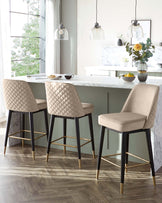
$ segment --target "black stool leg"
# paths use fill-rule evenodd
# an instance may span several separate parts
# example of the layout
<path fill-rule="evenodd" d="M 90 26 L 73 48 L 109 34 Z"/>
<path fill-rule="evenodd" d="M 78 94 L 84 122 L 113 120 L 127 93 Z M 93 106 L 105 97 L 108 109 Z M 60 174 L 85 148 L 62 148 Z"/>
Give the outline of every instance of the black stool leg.
<path fill-rule="evenodd" d="M 66 145 L 65 147 L 66 143 L 66 133 L 67 123 L 67 119 L 65 118 L 63 118 L 63 134 L 64 140 L 63 138 L 64 144 L 64 154 L 66 154 Z"/>
<path fill-rule="evenodd" d="M 154 164 L 153 157 L 152 149 L 151 140 L 151 136 L 150 129 L 147 129 L 146 132 L 146 136 L 148 148 L 150 162 L 152 173 L 153 180 L 154 186 L 156 185 L 155 176 Z"/>
<path fill-rule="evenodd" d="M 98 157 L 97 168 L 96 178 L 98 179 L 99 175 L 100 166 L 102 153 L 103 144 L 105 131 L 105 127 L 103 126 L 102 125 L 101 131 L 100 144 Z"/>
<path fill-rule="evenodd" d="M 125 157 L 126 153 L 125 155 L 126 149 L 126 143 L 127 137 L 127 133 L 122 133 L 122 147 L 121 162 L 121 176 L 120 189 L 120 193 L 123 194 L 123 189 L 124 179 L 125 167 L 126 155 Z"/>
<path fill-rule="evenodd" d="M 49 134 L 48 140 L 47 153 L 47 159 L 46 159 L 48 163 L 49 154 L 50 150 L 51 141 L 53 130 L 54 125 L 55 117 L 54 115 L 51 115 L 50 125 Z"/>
<path fill-rule="evenodd" d="M 80 143 L 80 135 L 79 122 L 79 118 L 75 118 L 76 132 L 77 144 L 78 152 L 78 156 L 79 168 L 81 168 L 81 156 Z"/>
<path fill-rule="evenodd" d="M 6 133 L 4 147 L 4 154 L 5 156 L 7 144 L 9 131 L 10 127 L 11 119 L 12 115 L 12 111 L 10 110 L 9 110 L 7 124 Z"/>
<path fill-rule="evenodd" d="M 48 118 L 47 109 L 44 110 L 45 126 L 46 130 L 47 139 L 48 141 L 48 136 L 49 132 L 48 127 L 49 129 L 48 122 Z"/>
<path fill-rule="evenodd" d="M 93 126 L 92 118 L 92 114 L 88 114 L 89 121 L 90 133 L 92 146 L 93 158 L 95 158 L 95 152 L 94 139 Z"/>
<path fill-rule="evenodd" d="M 24 138 L 25 132 L 24 133 L 25 127 L 25 115 L 22 111 L 21 115 L 21 119 L 22 123 L 21 128 L 22 133 L 21 134 L 22 137 L 23 138 Z M 24 146 L 24 141 L 22 138 L 22 146 L 23 148 Z"/>
<path fill-rule="evenodd" d="M 125 135 L 126 137 L 126 152 L 129 152 L 129 133 Z M 125 167 L 125 171 L 127 172 L 128 158 L 128 154 L 126 153 Z"/>
<path fill-rule="evenodd" d="M 31 111 L 29 114 L 30 126 L 31 134 L 32 148 L 32 154 L 34 161 L 35 159 L 35 150 L 34 137 L 34 125 L 33 118 L 33 114 Z"/>

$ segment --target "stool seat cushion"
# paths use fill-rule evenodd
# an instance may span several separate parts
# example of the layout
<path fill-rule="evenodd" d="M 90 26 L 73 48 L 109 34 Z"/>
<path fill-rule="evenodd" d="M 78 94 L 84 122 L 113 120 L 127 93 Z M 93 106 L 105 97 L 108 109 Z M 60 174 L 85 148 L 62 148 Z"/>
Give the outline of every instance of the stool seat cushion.
<path fill-rule="evenodd" d="M 143 115 L 130 112 L 121 112 L 119 113 L 103 114 L 98 117 L 98 121 L 101 126 L 104 126 L 113 130 L 120 132 L 126 132 L 141 129 L 143 128 L 146 121 L 147 117 Z"/>
<path fill-rule="evenodd" d="M 46 109 L 47 108 L 47 104 L 46 100 L 42 99 L 36 99 L 36 104 L 37 102 L 38 108 L 39 110 Z"/>
<path fill-rule="evenodd" d="M 92 113 L 94 108 L 92 104 L 90 103 L 81 103 L 84 111 L 85 115 L 88 114 Z"/>

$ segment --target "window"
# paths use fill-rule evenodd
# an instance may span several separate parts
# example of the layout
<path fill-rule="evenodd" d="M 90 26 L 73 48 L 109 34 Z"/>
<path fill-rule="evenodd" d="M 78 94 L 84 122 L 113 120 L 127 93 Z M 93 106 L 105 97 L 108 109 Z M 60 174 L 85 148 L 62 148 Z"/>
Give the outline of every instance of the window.
<path fill-rule="evenodd" d="M 10 0 L 10 11 L 11 45 L 11 70 L 16 72 L 16 76 L 36 74 L 45 72 L 45 0 Z"/>

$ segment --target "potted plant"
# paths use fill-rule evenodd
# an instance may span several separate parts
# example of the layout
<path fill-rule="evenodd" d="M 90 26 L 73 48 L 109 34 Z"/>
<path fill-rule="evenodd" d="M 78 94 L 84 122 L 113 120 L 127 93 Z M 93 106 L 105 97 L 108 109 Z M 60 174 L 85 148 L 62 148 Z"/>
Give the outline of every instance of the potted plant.
<path fill-rule="evenodd" d="M 141 42 L 133 46 L 128 43 L 126 43 L 126 50 L 129 54 L 129 56 L 132 56 L 132 60 L 134 61 L 136 66 L 137 66 L 138 76 L 139 81 L 144 82 L 146 81 L 147 77 L 147 63 L 150 57 L 152 57 L 154 52 L 155 47 L 156 46 L 152 45 L 151 40 L 149 37 L 146 41 L 146 43 Z"/>

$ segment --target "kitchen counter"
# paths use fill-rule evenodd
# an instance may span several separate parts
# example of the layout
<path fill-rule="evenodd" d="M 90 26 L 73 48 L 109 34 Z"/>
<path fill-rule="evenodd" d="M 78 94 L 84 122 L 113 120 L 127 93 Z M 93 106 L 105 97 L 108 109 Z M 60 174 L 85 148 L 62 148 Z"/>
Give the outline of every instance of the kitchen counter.
<path fill-rule="evenodd" d="M 85 66 L 86 74 L 87 75 L 92 76 L 97 75 L 101 75 L 106 76 L 106 75 L 108 76 L 115 77 L 119 75 L 121 74 L 119 73 L 128 72 L 132 72 L 136 74 L 137 70 L 137 68 L 136 67 L 126 66 L 128 67 L 122 66 L 87 66 L 86 68 Z M 148 74 L 151 75 L 162 76 L 162 68 L 160 68 L 160 66 L 156 65 L 158 66 L 152 67 L 148 67 Z"/>
<path fill-rule="evenodd" d="M 30 83 L 45 83 L 45 81 L 61 82 L 70 83 L 76 86 L 81 86 L 98 87 L 117 88 L 130 89 L 131 89 L 136 85 L 139 83 L 137 76 L 133 82 L 127 82 L 123 80 L 124 79 L 118 77 L 102 76 L 80 76 L 76 75 L 72 78 L 69 80 L 65 79 L 63 75 L 62 74 L 62 78 L 57 80 L 51 80 L 44 76 L 39 76 L 33 77 L 35 76 L 29 77 L 26 76 L 16 77 L 12 79 L 17 79 L 26 81 Z M 148 78 L 146 82 L 146 84 L 162 85 L 162 78 L 160 77 L 158 77 L 148 76 Z"/>
<path fill-rule="evenodd" d="M 70 83 L 75 85 L 82 102 L 88 102 L 93 104 L 94 106 L 93 120 L 95 139 L 96 154 L 98 154 L 99 141 L 100 133 L 100 127 L 98 124 L 98 115 L 106 113 L 119 112 L 121 109 L 130 91 L 135 85 L 139 83 L 137 78 L 132 82 L 126 82 L 122 79 L 105 76 L 87 77 L 89 76 L 75 76 L 69 80 L 64 79 L 62 75 L 62 79 L 56 80 L 50 80 L 53 82 L 63 82 Z M 162 114 L 162 78 L 154 77 L 148 77 L 147 84 L 152 84 L 160 86 L 160 93 L 159 97 L 156 117 L 154 126 L 152 129 L 152 138 L 155 167 L 156 170 L 162 166 Z M 17 77 L 12 79 L 18 79 L 28 81 L 36 98 L 46 98 L 45 89 L 44 85 L 45 81 L 51 81 L 44 76 L 30 77 L 23 76 L 25 77 Z M 131 152 L 143 157 L 147 159 L 148 155 L 146 141 L 145 137 L 143 133 L 139 133 L 137 134 L 133 134 L 130 138 L 130 148 Z M 108 131 L 105 137 L 104 147 L 103 150 L 103 154 L 108 154 L 119 153 L 121 150 L 121 137 L 116 132 Z M 88 124 L 86 119 L 81 119 L 81 123 L 80 126 L 81 130 L 81 134 L 89 137 L 89 133 Z M 62 121 L 58 119 L 55 132 L 54 133 L 57 139 L 57 135 L 62 133 Z M 42 119 L 37 119 L 35 122 L 35 126 L 36 130 L 43 130 L 44 123 Z M 69 121 L 68 126 L 68 134 L 75 134 L 75 129 L 72 121 Z M 84 153 L 91 153 L 91 146 L 88 145 L 82 149 Z M 43 139 L 41 139 L 36 142 L 37 145 L 46 146 L 46 141 Z M 138 161 L 133 159 L 129 159 L 132 161 Z M 25 125 L 28 126 L 28 124 Z M 60 148 L 60 146 L 57 147 Z"/>

